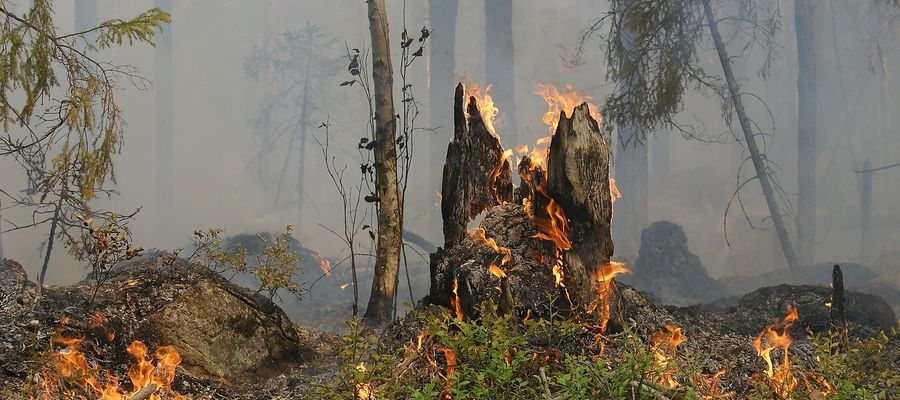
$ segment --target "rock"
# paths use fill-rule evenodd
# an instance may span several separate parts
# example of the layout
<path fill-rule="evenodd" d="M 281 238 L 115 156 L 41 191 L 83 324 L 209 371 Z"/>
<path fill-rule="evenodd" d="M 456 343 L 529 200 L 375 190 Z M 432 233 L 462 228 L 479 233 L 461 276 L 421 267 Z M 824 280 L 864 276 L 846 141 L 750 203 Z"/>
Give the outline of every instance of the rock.
<path fill-rule="evenodd" d="M 702 303 L 721 297 L 724 293 L 718 282 L 711 278 L 699 258 L 688 250 L 686 235 L 679 225 L 666 221 L 658 221 L 642 231 L 639 257 L 632 266 L 633 274 L 624 276 L 621 280 L 640 290 L 648 292 L 660 299 L 663 303 L 681 306 Z"/>
<path fill-rule="evenodd" d="M 221 377 L 231 382 L 243 382 L 276 376 L 282 371 L 314 358 L 314 352 L 301 346 L 295 329 L 281 310 L 234 291 L 213 280 L 202 280 L 186 290 L 156 313 L 149 315 L 147 319 L 160 342 L 172 344 L 179 349 L 182 356 L 182 366 L 189 372 L 197 376 Z"/>
<path fill-rule="evenodd" d="M 18 263 L 12 260 L 6 259 L 0 259 L 0 309 L 4 306 L 9 306 L 8 302 L 15 302 L 21 305 L 28 303 L 32 300 L 35 294 L 36 284 L 29 280 L 23 267 Z"/>

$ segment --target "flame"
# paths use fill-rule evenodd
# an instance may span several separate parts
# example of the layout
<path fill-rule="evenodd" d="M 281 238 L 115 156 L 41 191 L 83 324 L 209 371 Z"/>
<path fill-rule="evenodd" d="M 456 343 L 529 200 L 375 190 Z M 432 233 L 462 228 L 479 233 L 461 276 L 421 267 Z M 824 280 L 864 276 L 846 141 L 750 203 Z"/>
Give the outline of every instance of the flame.
<path fill-rule="evenodd" d="M 594 279 L 597 283 L 597 295 L 596 302 L 590 310 L 592 313 L 598 306 L 600 309 L 600 323 L 599 330 L 601 335 L 606 330 L 608 322 L 611 317 L 611 299 L 614 287 L 614 277 L 620 274 L 632 272 L 626 267 L 624 263 L 612 261 L 602 265 L 594 270 Z"/>
<path fill-rule="evenodd" d="M 350 283 L 346 283 L 339 286 L 340 289 L 343 290 L 352 285 L 352 282 L 348 282 Z"/>
<path fill-rule="evenodd" d="M 176 367 L 181 363 L 181 355 L 171 346 L 160 346 L 154 354 L 157 361 L 155 366 L 147 356 L 148 351 L 146 345 L 139 341 L 134 341 L 128 346 L 127 351 L 136 361 L 127 372 L 133 388 L 130 392 L 121 388 L 117 377 L 102 369 L 91 368 L 84 353 L 80 351 L 79 347 L 84 338 L 70 338 L 59 336 L 53 336 L 52 342 L 65 348 L 54 353 L 51 357 L 54 363 L 59 376 L 66 379 L 74 379 L 74 383 L 85 390 L 94 393 L 99 400 L 126 400 L 146 387 L 152 384 L 156 390 L 148 399 L 155 400 L 160 400 L 159 391 L 171 392 L 171 384 L 174 380 Z M 52 380 L 51 374 L 45 371 L 43 375 L 46 381 Z M 42 385 L 43 394 L 50 394 L 48 385 Z M 174 399 L 185 399 L 180 394 L 173 393 Z M 101 383 L 100 377 L 105 375 L 105 383 Z M 92 318 L 89 323 L 93 323 L 100 319 Z"/>
<path fill-rule="evenodd" d="M 655 362 L 661 371 L 659 385 L 675 389 L 680 385 L 674 376 L 677 370 L 677 366 L 673 361 L 678 346 L 683 343 L 686 339 L 682 332 L 681 328 L 671 323 L 667 323 L 664 329 L 655 332 L 650 336 Z"/>
<path fill-rule="evenodd" d="M 594 98 L 589 95 L 575 91 L 570 84 L 565 85 L 565 91 L 561 92 L 553 84 L 537 84 L 534 93 L 542 97 L 548 106 L 548 111 L 544 114 L 543 121 L 549 128 L 550 135 L 555 134 L 560 118 L 560 112 L 564 112 L 568 115 L 571 115 L 574 108 L 582 103 L 587 102 L 591 116 L 599 123 L 603 120 L 597 110 L 596 106 L 588 101 Z"/>
<path fill-rule="evenodd" d="M 545 208 L 548 217 L 535 217 L 534 220 L 538 233 L 531 237 L 547 240 L 553 242 L 556 248 L 560 250 L 569 250 L 572 246 L 571 242 L 568 237 L 568 220 L 565 215 L 561 206 L 548 196 L 549 200 Z"/>
<path fill-rule="evenodd" d="M 417 350 L 421 350 L 423 344 L 423 340 L 427 337 L 428 333 L 428 332 L 427 328 L 421 331 L 418 335 L 417 340 Z"/>
<path fill-rule="evenodd" d="M 616 200 L 622 197 L 621 193 L 618 187 L 617 188 L 617 183 L 615 179 L 611 177 L 609 177 L 609 187 L 611 199 L 611 206 L 615 204 Z"/>
<path fill-rule="evenodd" d="M 451 308 L 457 318 L 458 317 L 461 321 L 463 318 L 463 313 L 460 304 L 458 294 L 458 279 L 454 278 L 452 291 L 452 295 L 450 301 Z"/>
<path fill-rule="evenodd" d="M 331 276 L 331 264 L 329 260 L 321 256 L 319 252 L 313 250 L 313 256 L 318 263 L 321 269 L 325 276 Z"/>
<path fill-rule="evenodd" d="M 504 266 L 511 262 L 512 258 L 511 250 L 505 247 L 499 246 L 496 242 L 494 238 L 487 238 L 485 230 L 482 228 L 478 228 L 472 231 L 473 239 L 475 242 L 481 244 L 502 255 L 501 265 Z"/>
<path fill-rule="evenodd" d="M 360 382 L 356 384 L 355 393 L 356 399 L 363 400 L 375 400 L 376 398 L 377 389 L 373 387 L 367 382 Z M 365 363 L 359 363 L 356 367 L 357 370 L 365 374 L 368 372 L 365 366 Z"/>
<path fill-rule="evenodd" d="M 753 343 L 758 355 L 766 362 L 767 368 L 765 373 L 769 380 L 770 387 L 779 398 L 787 399 L 799 383 L 792 373 L 788 350 L 792 341 L 789 331 L 799 318 L 796 307 L 790 306 L 786 309 L 787 315 L 783 320 L 765 328 L 756 338 Z M 782 350 L 782 361 L 779 367 L 775 368 L 770 353 L 777 348 Z"/>
<path fill-rule="evenodd" d="M 693 375 L 691 379 L 692 384 L 700 390 L 702 400 L 709 400 L 730 399 L 734 399 L 734 393 L 729 391 L 724 393 L 720 382 L 721 378 L 727 372 L 724 368 L 719 370 L 714 374 L 710 375 L 698 373 Z"/>
<path fill-rule="evenodd" d="M 495 264 L 492 263 L 489 267 L 489 271 L 490 273 L 498 278 L 504 278 L 507 276 L 505 272 L 499 267 Z"/>
<path fill-rule="evenodd" d="M 483 96 L 477 83 L 471 83 L 466 85 L 466 97 L 470 98 L 474 97 L 479 108 L 482 120 L 490 133 L 497 135 L 493 124 L 499 113 L 499 109 L 495 104 L 490 93 L 491 93 L 492 85 L 486 85 Z M 467 106 L 465 110 L 469 110 Z"/>

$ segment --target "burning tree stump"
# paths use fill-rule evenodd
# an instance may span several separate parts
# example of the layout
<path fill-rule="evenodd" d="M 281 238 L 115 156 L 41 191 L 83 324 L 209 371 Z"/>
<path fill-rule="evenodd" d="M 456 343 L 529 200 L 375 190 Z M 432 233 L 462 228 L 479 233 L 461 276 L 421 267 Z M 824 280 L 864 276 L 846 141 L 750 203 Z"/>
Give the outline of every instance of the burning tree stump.
<path fill-rule="evenodd" d="M 465 105 L 464 88 L 461 84 L 456 88 L 454 137 L 448 148 L 442 187 L 442 210 L 445 239 L 444 247 L 431 255 L 431 275 L 430 302 L 446 306 L 462 317 L 477 317 L 477 304 L 492 299 L 502 311 L 515 312 L 520 315 L 545 316 L 552 308 L 576 312 L 600 310 L 608 320 L 610 287 L 609 279 L 624 268 L 609 268 L 613 247 L 610 231 L 612 211 L 609 183 L 609 144 L 600 132 L 598 123 L 590 114 L 587 103 L 576 107 L 569 118 L 563 111 L 550 147 L 547 170 L 526 156 L 518 165 L 521 186 L 514 191 L 510 177 L 509 151 L 504 152 L 499 140 L 486 126 L 474 96 Z M 467 231 L 467 225 L 482 211 L 485 217 L 477 230 Z M 603 297 L 606 304 L 598 304 L 598 297 Z"/>
<path fill-rule="evenodd" d="M 454 115 L 454 136 L 448 147 L 443 173 L 441 209 L 443 218 L 444 246 L 449 249 L 465 234 L 467 223 L 487 208 L 512 200 L 512 184 L 510 179 L 511 167 L 503 152 L 499 139 L 490 131 L 483 120 L 475 97 L 465 98 L 464 86 L 460 83 L 455 90 Z"/>

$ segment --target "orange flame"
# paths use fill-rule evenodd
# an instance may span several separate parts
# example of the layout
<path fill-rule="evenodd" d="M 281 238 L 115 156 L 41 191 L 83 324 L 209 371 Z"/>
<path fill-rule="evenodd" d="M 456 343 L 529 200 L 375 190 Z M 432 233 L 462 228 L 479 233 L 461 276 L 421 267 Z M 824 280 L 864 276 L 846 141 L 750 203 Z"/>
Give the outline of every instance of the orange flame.
<path fill-rule="evenodd" d="M 131 392 L 120 388 L 118 378 L 101 369 L 97 370 L 91 368 L 84 354 L 78 348 L 83 339 L 56 336 L 51 339 L 53 343 L 66 347 L 53 354 L 52 358 L 59 376 L 69 379 L 75 379 L 75 383 L 82 388 L 97 395 L 100 400 L 125 400 L 130 398 L 139 391 L 152 384 L 159 390 L 171 392 L 170 386 L 174 379 L 176 367 L 181 363 L 181 355 L 171 346 L 161 346 L 155 351 L 156 367 L 147 356 L 147 347 L 141 341 L 133 341 L 126 351 L 135 358 L 136 362 L 129 370 L 128 374 L 133 388 Z M 149 398 L 153 400 L 160 400 L 160 394 L 154 392 Z M 100 375 L 106 375 L 105 384 L 100 384 Z M 175 399 L 184 399 L 180 394 L 173 393 Z M 44 374 L 45 378 L 49 378 L 49 374 Z M 97 322 L 91 319 L 91 323 Z"/>
<path fill-rule="evenodd" d="M 787 314 L 783 320 L 765 328 L 756 338 L 753 344 L 759 356 L 766 362 L 767 366 L 765 373 L 769 380 L 770 386 L 778 397 L 784 399 L 789 397 L 796 387 L 798 383 L 792 372 L 788 349 L 792 341 L 789 331 L 799 318 L 796 307 L 790 306 L 786 310 Z M 781 349 L 783 358 L 780 367 L 775 368 L 770 353 L 777 348 Z"/>
<path fill-rule="evenodd" d="M 590 114 L 599 124 L 602 120 L 602 118 L 597 110 L 596 106 L 588 101 L 594 98 L 589 95 L 575 91 L 572 85 L 569 84 L 565 85 L 565 91 L 561 92 L 553 84 L 537 84 L 534 93 L 542 97 L 548 106 L 548 111 L 544 114 L 543 121 L 549 128 L 550 135 L 555 134 L 560 118 L 560 112 L 564 112 L 571 117 L 574 108 L 584 102 L 588 102 Z"/>
<path fill-rule="evenodd" d="M 461 321 L 463 318 L 463 313 L 460 304 L 458 294 L 458 279 L 454 278 L 453 286 L 452 291 L 452 295 L 450 301 L 451 308 L 457 318 L 458 317 Z"/>
<path fill-rule="evenodd" d="M 609 177 L 609 187 L 611 199 L 611 206 L 615 204 L 616 200 L 622 197 L 621 193 L 618 187 L 617 188 L 617 183 L 615 179 L 611 177 Z"/>
<path fill-rule="evenodd" d="M 677 365 L 673 362 L 677 348 L 681 344 L 687 339 L 682 333 L 681 328 L 671 323 L 667 323 L 664 329 L 655 332 L 650 336 L 655 362 L 661 371 L 659 384 L 669 388 L 676 388 L 680 385 L 675 376 L 677 369 Z"/>
<path fill-rule="evenodd" d="M 498 278 L 504 278 L 507 276 L 505 272 L 499 267 L 495 264 L 492 263 L 489 267 L 489 271 L 490 273 Z"/>
<path fill-rule="evenodd" d="M 375 400 L 376 398 L 377 389 L 373 387 L 367 382 L 360 382 L 356 384 L 355 392 L 356 396 L 355 398 L 361 400 Z M 360 372 L 367 374 L 367 370 L 364 363 L 359 363 L 355 368 Z"/>
<path fill-rule="evenodd" d="M 534 220 L 538 233 L 531 237 L 552 241 L 558 250 L 569 250 L 572 246 L 571 242 L 568 237 L 568 220 L 565 215 L 561 206 L 551 198 L 545 208 L 549 217 L 535 217 Z"/>
<path fill-rule="evenodd" d="M 320 268 L 325 276 L 331 276 L 331 264 L 329 260 L 321 256 L 319 252 L 313 250 L 313 256 L 319 264 Z"/>
<path fill-rule="evenodd" d="M 614 277 L 623 273 L 630 273 L 631 271 L 625 267 L 624 263 L 612 261 L 602 265 L 594 270 L 594 279 L 597 283 L 597 295 L 596 302 L 591 309 L 591 312 L 598 307 L 600 308 L 600 334 L 606 331 L 608 322 L 611 317 L 611 299 L 614 287 Z"/>
<path fill-rule="evenodd" d="M 506 266 L 512 259 L 511 249 L 505 247 L 499 246 L 496 242 L 494 238 L 487 238 L 485 230 L 482 228 L 478 228 L 472 231 L 474 241 L 489 248 L 495 252 L 502 255 L 501 266 Z"/>
<path fill-rule="evenodd" d="M 490 93 L 491 93 L 492 85 L 487 85 L 484 90 L 484 94 L 482 95 L 480 88 L 477 84 L 473 83 L 465 85 L 466 91 L 466 99 L 474 97 L 476 101 L 483 121 L 489 132 L 496 136 L 497 134 L 493 125 L 499 113 L 499 109 L 495 104 Z"/>

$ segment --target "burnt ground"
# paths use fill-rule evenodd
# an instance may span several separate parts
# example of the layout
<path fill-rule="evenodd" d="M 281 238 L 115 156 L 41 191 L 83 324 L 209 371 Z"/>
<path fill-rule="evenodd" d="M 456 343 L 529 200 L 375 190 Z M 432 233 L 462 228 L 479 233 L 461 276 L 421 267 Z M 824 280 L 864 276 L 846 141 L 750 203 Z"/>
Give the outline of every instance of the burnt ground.
<path fill-rule="evenodd" d="M 337 337 L 304 329 L 290 321 L 282 311 L 266 299 L 226 281 L 221 277 L 181 261 L 163 266 L 158 259 L 149 256 L 123 266 L 120 273 L 100 291 L 93 305 L 88 302 L 92 287 L 87 281 L 69 287 L 48 287 L 39 303 L 34 303 L 35 285 L 28 281 L 20 265 L 7 259 L 0 263 L 0 398 L 28 398 L 29 391 L 40 379 L 40 371 L 49 368 L 48 352 L 52 335 L 84 336 L 81 349 L 87 357 L 122 378 L 133 361 L 123 350 L 133 340 L 143 340 L 151 349 L 164 344 L 175 344 L 185 358 L 177 373 L 172 389 L 197 399 L 303 399 L 313 385 L 333 382 L 337 372 Z M 698 362 L 707 373 L 727 366 L 729 373 L 722 379 L 725 389 L 743 393 L 750 377 L 765 367 L 750 344 L 756 334 L 765 326 L 783 318 L 786 305 L 797 305 L 801 322 L 792 333 L 798 338 L 791 347 L 800 362 L 809 365 L 814 356 L 811 345 L 804 339 L 806 329 L 821 331 L 827 327 L 827 288 L 812 286 L 780 286 L 761 289 L 748 295 L 720 302 L 714 306 L 674 307 L 657 306 L 644 295 L 625 285 L 617 286 L 614 315 L 607 333 L 609 353 L 623 350 L 616 346 L 627 328 L 645 337 L 670 321 L 682 326 L 688 339 L 682 347 L 702 356 Z M 897 318 L 875 298 L 848 291 L 848 316 L 852 333 L 863 337 L 890 325 Z M 379 337 L 386 349 L 398 349 L 415 340 L 423 325 L 411 314 L 389 326 Z M 566 340 L 573 353 L 585 351 L 580 344 L 590 342 L 594 333 L 585 330 Z M 885 351 L 895 354 L 893 363 L 900 368 L 900 343 L 892 343 Z M 101 324 L 91 323 L 95 313 L 106 317 Z M 419 305 L 421 311 L 435 310 L 435 306 Z"/>

